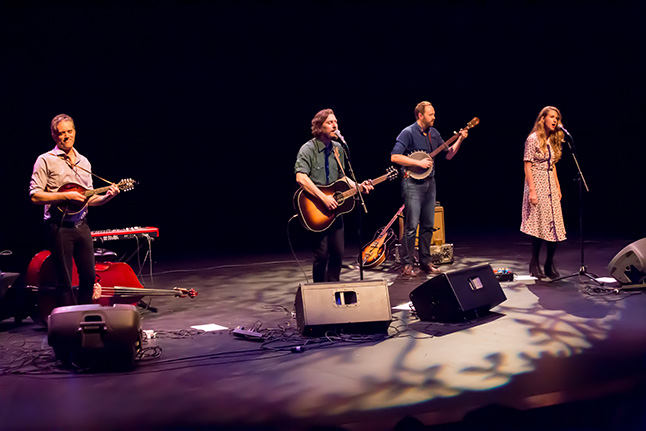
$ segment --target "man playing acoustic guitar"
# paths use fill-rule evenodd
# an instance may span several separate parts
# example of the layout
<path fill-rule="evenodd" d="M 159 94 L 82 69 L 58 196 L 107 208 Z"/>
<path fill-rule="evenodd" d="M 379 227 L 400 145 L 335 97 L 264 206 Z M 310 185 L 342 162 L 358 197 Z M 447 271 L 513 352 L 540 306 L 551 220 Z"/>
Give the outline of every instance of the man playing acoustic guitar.
<path fill-rule="evenodd" d="M 345 180 L 352 189 L 357 186 L 350 178 L 345 176 L 345 155 L 340 143 L 332 140 L 337 138 L 338 123 L 336 117 L 331 109 L 325 109 L 318 112 L 311 121 L 311 130 L 314 137 L 303 145 L 298 153 L 295 165 L 296 182 L 314 199 L 321 202 L 329 212 L 333 212 L 339 205 L 332 195 L 325 194 L 318 186 L 326 186 L 340 179 Z M 342 216 L 338 216 L 327 229 L 314 233 L 313 282 L 330 282 L 339 281 L 344 251 L 344 230 Z M 359 185 L 360 192 L 367 193 L 374 188 L 370 180 L 366 180 Z"/>
<path fill-rule="evenodd" d="M 404 167 L 405 172 L 402 178 L 402 197 L 405 205 L 404 214 L 404 236 L 402 240 L 402 251 L 400 256 L 403 266 L 402 275 L 409 277 L 417 274 L 413 270 L 413 261 L 417 228 L 419 223 L 419 239 L 418 244 L 420 269 L 431 274 L 437 274 L 442 272 L 431 263 L 430 246 L 433 234 L 434 220 L 436 199 L 435 168 L 431 157 L 413 158 L 410 154 L 421 151 L 429 153 L 445 144 L 439 133 L 433 126 L 435 119 L 435 110 L 429 102 L 423 101 L 416 106 L 414 112 L 417 121 L 401 131 L 391 152 L 391 161 Z M 468 129 L 462 129 L 456 143 L 447 148 L 446 158 L 450 160 L 455 156 L 462 142 L 468 136 Z M 413 170 L 424 172 L 417 179 L 410 176 Z"/>
<path fill-rule="evenodd" d="M 97 206 L 105 204 L 120 192 L 118 185 L 112 184 L 103 195 L 94 195 L 89 198 L 77 190 L 60 191 L 63 186 L 73 183 L 88 190 L 92 189 L 92 175 L 90 162 L 74 148 L 76 132 L 73 120 L 69 115 L 59 114 L 51 121 L 51 134 L 57 145 L 53 149 L 39 156 L 35 162 L 30 183 L 30 195 L 32 203 L 44 205 L 45 234 L 48 247 L 50 251 L 57 278 L 56 302 L 58 306 L 74 304 L 91 304 L 95 278 L 95 268 L 94 251 L 90 229 L 86 222 L 87 211 L 88 206 Z M 71 285 L 73 262 L 76 263 L 79 276 L 79 290 L 78 299 L 74 298 Z M 71 208 L 77 206 L 78 210 Z"/>

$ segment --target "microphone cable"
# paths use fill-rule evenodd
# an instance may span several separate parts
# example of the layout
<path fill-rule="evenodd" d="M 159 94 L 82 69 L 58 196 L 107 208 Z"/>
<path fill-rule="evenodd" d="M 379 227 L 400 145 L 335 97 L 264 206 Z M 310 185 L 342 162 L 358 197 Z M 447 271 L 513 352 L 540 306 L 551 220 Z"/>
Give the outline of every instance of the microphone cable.
<path fill-rule="evenodd" d="M 291 251 L 295 261 L 296 261 L 301 271 L 302 272 L 306 282 L 307 283 L 309 284 L 309 280 L 306 273 L 299 260 L 294 250 L 290 234 L 290 223 L 299 216 L 297 215 L 299 214 L 295 214 L 288 220 L 287 225 L 287 240 Z"/>

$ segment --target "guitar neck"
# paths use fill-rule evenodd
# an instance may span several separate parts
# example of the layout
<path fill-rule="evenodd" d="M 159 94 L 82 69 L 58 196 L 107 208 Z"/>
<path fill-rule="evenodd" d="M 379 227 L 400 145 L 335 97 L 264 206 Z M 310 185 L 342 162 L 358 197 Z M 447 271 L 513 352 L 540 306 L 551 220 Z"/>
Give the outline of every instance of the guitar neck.
<path fill-rule="evenodd" d="M 357 188 L 355 187 L 351 187 L 350 189 L 342 193 L 343 197 L 346 198 L 354 196 L 357 192 Z M 383 175 L 372 180 L 373 185 L 376 185 L 382 182 L 383 182 L 389 178 L 390 174 L 389 175 L 388 173 Z"/>
<path fill-rule="evenodd" d="M 386 232 L 392 225 L 400 214 L 401 214 L 405 207 L 405 205 L 402 205 L 398 211 L 388 224 L 386 226 L 384 229 L 384 232 Z"/>

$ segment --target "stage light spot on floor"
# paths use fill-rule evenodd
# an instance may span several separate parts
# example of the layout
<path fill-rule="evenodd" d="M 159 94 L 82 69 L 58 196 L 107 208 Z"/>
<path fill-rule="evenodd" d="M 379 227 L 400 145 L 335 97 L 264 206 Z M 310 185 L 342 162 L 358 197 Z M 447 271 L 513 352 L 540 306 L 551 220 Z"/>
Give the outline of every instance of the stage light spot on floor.
<path fill-rule="evenodd" d="M 212 324 L 194 325 L 190 327 L 193 329 L 201 330 L 207 332 L 212 331 L 225 330 L 229 329 L 227 327 L 216 324 L 210 323 Z"/>

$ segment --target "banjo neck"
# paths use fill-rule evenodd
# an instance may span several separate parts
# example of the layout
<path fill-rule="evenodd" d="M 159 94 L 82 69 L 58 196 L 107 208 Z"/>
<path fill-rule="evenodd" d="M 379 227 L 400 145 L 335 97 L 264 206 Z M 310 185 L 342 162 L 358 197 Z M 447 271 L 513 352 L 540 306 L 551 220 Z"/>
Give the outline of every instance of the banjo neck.
<path fill-rule="evenodd" d="M 430 153 L 422 150 L 415 151 L 407 156 L 416 160 L 431 159 L 431 165 L 428 169 L 423 169 L 416 166 L 409 166 L 405 167 L 406 175 L 418 180 L 422 180 L 429 176 L 433 169 L 433 160 L 435 156 L 452 145 L 461 135 L 460 133 L 454 131 L 454 135 Z M 475 125 L 479 124 L 479 117 L 475 117 L 461 130 L 467 130 L 474 127 Z"/>

